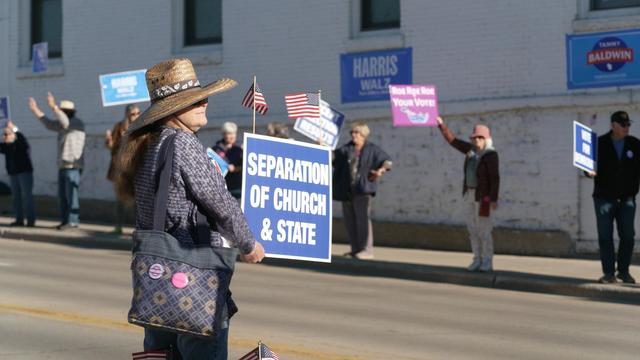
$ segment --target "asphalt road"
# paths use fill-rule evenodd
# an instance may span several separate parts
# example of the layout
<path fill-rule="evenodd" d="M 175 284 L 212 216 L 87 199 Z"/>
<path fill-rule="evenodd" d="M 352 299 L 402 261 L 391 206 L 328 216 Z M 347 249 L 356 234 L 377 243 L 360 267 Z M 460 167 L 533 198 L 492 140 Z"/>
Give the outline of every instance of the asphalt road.
<path fill-rule="evenodd" d="M 372 277 L 333 274 L 260 265 L 238 264 L 232 287 L 241 312 L 231 321 L 230 360 L 248 352 L 260 338 L 280 355 L 280 359 L 580 359 L 637 359 L 640 352 L 640 310 L 637 306 L 593 301 L 558 296 Z M 130 297 L 129 253 L 119 251 L 77 248 L 61 245 L 0 239 L 0 359 L 128 359 L 131 353 L 141 349 L 142 330 L 127 324 L 125 319 Z"/>

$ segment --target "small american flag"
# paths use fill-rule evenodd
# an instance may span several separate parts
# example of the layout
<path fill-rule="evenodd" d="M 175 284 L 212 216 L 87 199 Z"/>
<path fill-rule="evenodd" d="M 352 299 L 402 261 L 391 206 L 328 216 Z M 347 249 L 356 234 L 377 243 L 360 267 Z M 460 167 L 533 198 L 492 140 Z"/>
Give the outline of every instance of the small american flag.
<path fill-rule="evenodd" d="M 240 360 L 279 360 L 278 356 L 265 345 L 266 344 L 261 343 L 257 347 L 239 359 Z"/>
<path fill-rule="evenodd" d="M 253 83 L 248 91 L 245 95 L 242 101 L 242 106 L 249 108 L 253 108 L 253 102 L 255 98 L 255 105 L 256 111 L 263 115 L 268 111 L 268 106 L 264 97 L 256 83 L 255 92 Z"/>
<path fill-rule="evenodd" d="M 286 105 L 289 118 L 297 118 L 301 117 L 314 118 L 320 118 L 320 113 L 319 98 L 318 94 L 310 93 L 297 93 L 295 94 L 290 94 L 285 96 Z"/>
<path fill-rule="evenodd" d="M 135 360 L 167 360 L 171 358 L 168 351 L 165 351 L 158 350 L 154 351 L 150 351 L 133 353 L 132 355 L 132 359 Z"/>

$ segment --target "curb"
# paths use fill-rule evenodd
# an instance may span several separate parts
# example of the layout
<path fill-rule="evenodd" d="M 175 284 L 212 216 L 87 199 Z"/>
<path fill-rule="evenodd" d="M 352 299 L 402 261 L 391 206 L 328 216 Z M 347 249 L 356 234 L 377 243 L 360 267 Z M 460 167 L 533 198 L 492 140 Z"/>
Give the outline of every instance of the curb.
<path fill-rule="evenodd" d="M 596 300 L 640 305 L 640 286 L 623 284 L 605 285 L 574 278 L 505 271 L 497 271 L 490 273 L 470 273 L 459 267 L 427 265 L 376 260 L 358 260 L 334 255 L 331 263 L 319 263 L 271 258 L 263 260 L 264 265 L 310 270 L 321 272 L 347 275 L 381 277 L 430 282 L 444 283 L 498 289 L 578 297 Z M 0 228 L 0 238 L 16 240 L 61 244 L 84 248 L 95 248 L 112 250 L 131 251 L 130 235 L 115 235 L 79 229 L 62 233 L 58 236 L 51 236 L 50 229 L 44 230 L 35 229 L 26 234 L 22 231 L 9 228 Z"/>

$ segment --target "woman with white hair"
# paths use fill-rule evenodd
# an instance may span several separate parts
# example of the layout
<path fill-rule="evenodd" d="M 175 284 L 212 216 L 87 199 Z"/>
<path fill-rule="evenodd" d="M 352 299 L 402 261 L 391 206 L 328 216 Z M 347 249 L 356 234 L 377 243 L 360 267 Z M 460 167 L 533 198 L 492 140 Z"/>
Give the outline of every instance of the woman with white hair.
<path fill-rule="evenodd" d="M 212 149 L 214 151 L 223 159 L 228 163 L 228 172 L 225 177 L 227 188 L 234 198 L 240 199 L 242 187 L 242 175 L 243 153 L 243 149 L 237 142 L 237 125 L 232 122 L 225 122 L 221 128 L 222 139 L 216 142 Z"/>
<path fill-rule="evenodd" d="M 490 130 L 486 125 L 476 124 L 469 142 L 456 138 L 445 124 L 442 118 L 438 117 L 438 126 L 446 141 L 453 147 L 465 155 L 463 189 L 463 195 L 467 211 L 467 227 L 473 255 L 473 262 L 468 266 L 467 271 L 476 271 L 489 272 L 493 270 L 493 240 L 492 236 L 493 222 L 492 215 L 497 206 L 500 181 L 499 170 L 499 157 L 493 146 Z"/>
<path fill-rule="evenodd" d="M 371 198 L 376 195 L 378 181 L 383 174 L 391 169 L 392 164 L 389 156 L 378 146 L 367 140 L 370 133 L 369 127 L 363 122 L 355 122 L 351 128 L 351 141 L 334 151 L 333 196 L 334 200 L 342 201 L 343 207 L 343 217 L 351 247 L 351 251 L 344 255 L 359 259 L 370 259 L 374 258 L 373 249 L 373 232 L 370 218 Z"/>

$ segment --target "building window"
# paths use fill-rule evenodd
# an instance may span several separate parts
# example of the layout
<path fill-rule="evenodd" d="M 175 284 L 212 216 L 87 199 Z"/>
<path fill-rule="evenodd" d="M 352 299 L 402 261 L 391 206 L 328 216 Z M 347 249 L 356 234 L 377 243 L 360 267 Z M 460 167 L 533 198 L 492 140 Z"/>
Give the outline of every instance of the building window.
<path fill-rule="evenodd" d="M 48 42 L 48 58 L 62 58 L 62 0 L 32 0 L 31 13 L 31 45 L 37 43 Z"/>
<path fill-rule="evenodd" d="M 591 0 L 590 8 L 592 11 L 617 9 L 621 8 L 638 7 L 640 6 L 640 0 Z"/>
<path fill-rule="evenodd" d="M 185 0 L 184 5 L 184 46 L 189 46 L 213 44 L 222 43 L 222 0 Z"/>
<path fill-rule="evenodd" d="M 361 31 L 367 31 L 398 28 L 400 27 L 400 0 L 361 0 Z"/>

